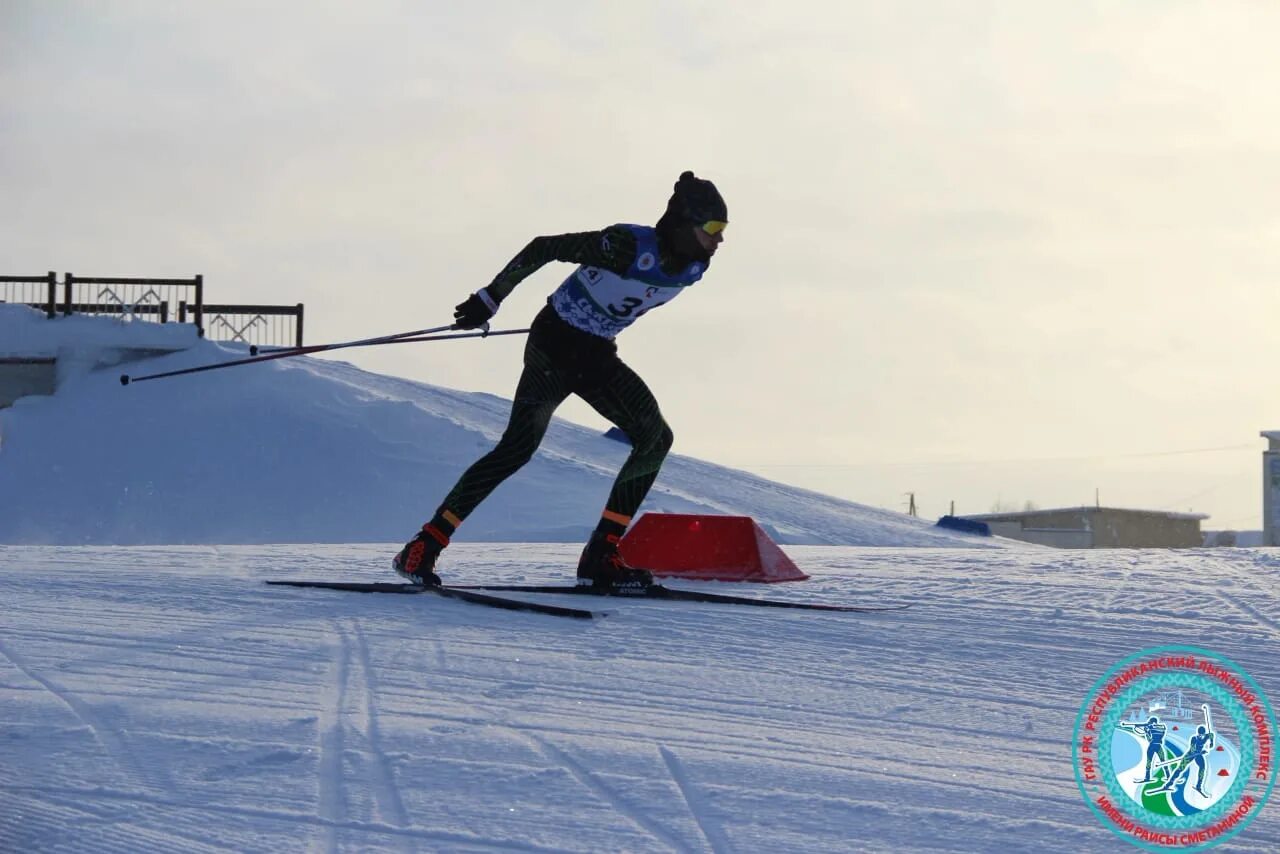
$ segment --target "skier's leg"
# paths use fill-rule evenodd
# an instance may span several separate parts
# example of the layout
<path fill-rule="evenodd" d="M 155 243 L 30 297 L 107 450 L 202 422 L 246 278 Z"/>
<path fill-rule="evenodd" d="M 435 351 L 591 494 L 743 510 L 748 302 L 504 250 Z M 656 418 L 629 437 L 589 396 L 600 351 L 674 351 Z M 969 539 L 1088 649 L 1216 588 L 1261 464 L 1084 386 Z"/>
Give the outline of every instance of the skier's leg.
<path fill-rule="evenodd" d="M 425 584 L 440 584 L 434 569 L 437 558 L 463 520 L 504 480 L 529 461 L 544 437 L 554 411 L 569 394 L 570 378 L 556 367 L 539 345 L 538 336 L 531 335 L 525 349 L 525 366 L 520 378 L 507 427 L 497 446 L 467 469 L 423 528 L 393 559 L 392 566 L 399 574 Z"/>
<path fill-rule="evenodd" d="M 554 412 L 569 394 L 569 386 L 565 376 L 551 365 L 537 347 L 529 346 L 526 352 L 526 364 L 518 383 L 508 424 L 498 444 L 469 467 L 443 501 L 439 513 L 447 512 L 457 520 L 450 525 L 450 533 L 502 482 L 530 460 L 544 437 Z"/>
<path fill-rule="evenodd" d="M 580 558 L 577 573 L 578 583 L 621 592 L 642 593 L 652 582 L 652 575 L 648 570 L 628 566 L 618 552 L 620 540 L 653 483 L 672 443 L 673 434 L 663 418 L 653 395 L 637 374 L 614 356 L 575 391 L 594 408 L 626 434 L 632 445 L 632 450 L 616 477 L 600 520 Z"/>
<path fill-rule="evenodd" d="M 577 390 L 579 395 L 598 412 L 621 430 L 631 442 L 632 451 L 618 473 L 606 503 L 601 525 L 607 532 L 621 535 L 642 503 L 656 478 L 673 443 L 673 433 L 663 416 L 653 394 L 641 378 L 621 360 L 616 359 L 605 381 L 588 388 Z"/>
<path fill-rule="evenodd" d="M 1146 760 L 1144 777 L 1150 780 L 1153 761 L 1159 754 L 1159 746 L 1153 743 L 1149 743 L 1146 753 Z"/>
<path fill-rule="evenodd" d="M 1187 761 L 1183 759 L 1175 764 L 1167 767 L 1166 772 L 1167 776 L 1163 785 L 1155 791 L 1170 791 L 1174 786 L 1178 784 L 1179 780 L 1187 766 Z"/>

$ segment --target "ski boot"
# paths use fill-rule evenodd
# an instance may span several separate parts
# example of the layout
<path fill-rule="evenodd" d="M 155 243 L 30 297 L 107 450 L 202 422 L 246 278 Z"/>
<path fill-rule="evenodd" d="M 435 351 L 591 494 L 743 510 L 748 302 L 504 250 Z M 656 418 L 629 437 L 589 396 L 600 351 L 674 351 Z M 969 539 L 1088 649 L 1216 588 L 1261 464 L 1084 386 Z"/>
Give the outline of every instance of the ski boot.
<path fill-rule="evenodd" d="M 392 561 L 392 567 L 397 574 L 415 584 L 426 586 L 442 586 L 442 579 L 433 571 L 443 547 L 448 544 L 448 538 L 428 523 L 423 529 L 396 554 Z"/>
<path fill-rule="evenodd" d="M 653 576 L 649 571 L 628 565 L 618 552 L 619 537 L 612 534 L 604 534 L 598 531 L 593 534 L 582 552 L 577 569 L 577 587 L 591 587 L 593 592 L 617 595 L 644 595 L 653 584 Z"/>

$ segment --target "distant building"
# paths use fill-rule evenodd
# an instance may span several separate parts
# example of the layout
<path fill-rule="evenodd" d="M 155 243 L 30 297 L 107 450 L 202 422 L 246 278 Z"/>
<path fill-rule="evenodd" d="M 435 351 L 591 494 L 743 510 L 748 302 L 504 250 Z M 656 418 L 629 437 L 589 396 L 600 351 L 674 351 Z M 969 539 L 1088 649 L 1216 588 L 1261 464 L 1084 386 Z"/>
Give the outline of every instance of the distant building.
<path fill-rule="evenodd" d="M 1223 530 L 1213 531 L 1204 531 L 1204 546 L 1209 547 L 1242 548 L 1255 548 L 1265 545 L 1263 531 L 1255 530 Z"/>
<path fill-rule="evenodd" d="M 1263 544 L 1267 546 L 1280 545 L 1280 431 L 1262 431 L 1260 435 L 1268 440 L 1269 446 L 1263 453 Z"/>
<path fill-rule="evenodd" d="M 986 523 L 995 535 L 1058 548 L 1189 548 L 1202 546 L 1204 541 L 1200 523 L 1209 516 L 1200 514 L 1085 506 L 1081 507 L 963 516 L 967 519 Z"/>

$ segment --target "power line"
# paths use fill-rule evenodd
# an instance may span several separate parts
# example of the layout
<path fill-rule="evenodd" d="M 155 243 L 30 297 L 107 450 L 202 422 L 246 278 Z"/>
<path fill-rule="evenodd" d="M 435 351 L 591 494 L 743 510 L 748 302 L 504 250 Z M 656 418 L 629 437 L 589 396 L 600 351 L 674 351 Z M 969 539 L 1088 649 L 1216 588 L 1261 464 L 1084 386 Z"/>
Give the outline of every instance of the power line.
<path fill-rule="evenodd" d="M 1119 459 L 1134 459 L 1249 450 L 1260 452 L 1256 444 L 1235 445 L 1164 451 L 1048 457 L 956 460 L 929 460 L 845 463 L 761 463 L 725 464 L 737 467 L 764 468 L 851 468 L 929 466 L 952 466 L 1062 462 L 1101 461 Z"/>

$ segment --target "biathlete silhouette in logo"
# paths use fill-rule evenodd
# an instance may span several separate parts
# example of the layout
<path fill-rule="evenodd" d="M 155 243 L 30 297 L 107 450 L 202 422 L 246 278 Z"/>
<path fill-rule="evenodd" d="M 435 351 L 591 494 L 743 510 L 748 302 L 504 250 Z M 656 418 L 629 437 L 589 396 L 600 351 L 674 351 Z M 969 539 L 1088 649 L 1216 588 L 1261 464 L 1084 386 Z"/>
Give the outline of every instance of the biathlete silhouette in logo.
<path fill-rule="evenodd" d="M 1144 737 L 1148 743 L 1146 754 L 1144 778 L 1134 782 L 1141 783 L 1152 782 L 1151 773 L 1154 761 L 1161 757 L 1167 728 L 1156 716 L 1152 716 L 1143 724 L 1137 724 L 1126 722 L 1119 722 L 1119 727 Z"/>
<path fill-rule="evenodd" d="M 1187 752 L 1170 762 L 1172 768 L 1164 785 L 1155 791 L 1169 791 L 1179 782 L 1177 778 L 1181 777 L 1181 783 L 1185 786 L 1192 775 L 1190 765 L 1194 762 L 1199 770 L 1196 777 L 1196 791 L 1208 798 L 1208 793 L 1204 789 L 1204 777 L 1208 772 L 1208 765 L 1203 759 L 1213 745 L 1213 733 L 1201 727 L 1196 728 L 1196 734 L 1187 746 Z"/>
<path fill-rule="evenodd" d="M 1198 769 L 1197 781 L 1193 788 L 1202 796 L 1209 797 L 1203 788 L 1208 770 L 1206 756 L 1210 748 L 1214 746 L 1216 739 L 1216 734 L 1205 726 L 1198 726 L 1196 735 L 1191 737 L 1187 751 L 1179 758 L 1168 763 L 1172 766 L 1165 783 L 1154 791 L 1159 792 L 1170 791 L 1180 778 L 1183 786 L 1189 781 L 1191 763 L 1195 763 Z"/>

